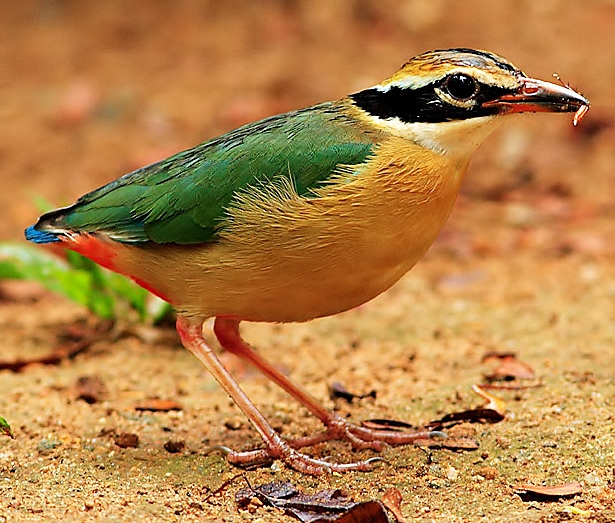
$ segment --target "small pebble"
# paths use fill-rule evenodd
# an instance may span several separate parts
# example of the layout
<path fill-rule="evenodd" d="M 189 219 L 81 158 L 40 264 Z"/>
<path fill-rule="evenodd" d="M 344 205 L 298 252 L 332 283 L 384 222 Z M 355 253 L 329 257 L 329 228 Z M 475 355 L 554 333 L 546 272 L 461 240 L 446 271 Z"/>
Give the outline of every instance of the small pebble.
<path fill-rule="evenodd" d="M 86 403 L 91 404 L 97 403 L 103 399 L 106 393 L 106 388 L 104 383 L 100 377 L 96 376 L 82 376 L 78 378 L 76 386 L 77 397 L 85 401 Z"/>
<path fill-rule="evenodd" d="M 477 474 L 486 479 L 487 480 L 491 480 L 495 479 L 498 475 L 498 471 L 496 468 L 488 466 L 484 466 L 477 470 Z"/>
<path fill-rule="evenodd" d="M 458 479 L 459 473 L 459 471 L 455 468 L 453 466 L 449 466 L 447 470 L 446 476 L 450 481 L 454 481 Z"/>
<path fill-rule="evenodd" d="M 131 433 L 119 433 L 115 438 L 115 443 L 118 447 L 123 448 L 136 448 L 139 443 L 139 438 L 137 434 Z"/>
<path fill-rule="evenodd" d="M 178 453 L 184 450 L 185 446 L 185 442 L 182 440 L 172 440 L 170 439 L 164 443 L 164 449 L 170 453 Z"/>
<path fill-rule="evenodd" d="M 54 449 L 62 444 L 59 440 L 47 438 L 39 440 L 37 447 L 38 452 L 42 454 L 46 454 L 50 452 Z"/>

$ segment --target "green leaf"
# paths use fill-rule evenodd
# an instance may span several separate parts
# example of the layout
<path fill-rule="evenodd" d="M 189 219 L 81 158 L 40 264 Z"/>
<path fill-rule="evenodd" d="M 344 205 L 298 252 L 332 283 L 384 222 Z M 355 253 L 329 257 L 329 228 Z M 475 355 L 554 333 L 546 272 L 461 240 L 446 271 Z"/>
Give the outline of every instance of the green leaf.
<path fill-rule="evenodd" d="M 0 279 L 20 279 L 38 282 L 49 291 L 63 295 L 73 301 L 86 307 L 99 317 L 111 319 L 133 309 L 139 316 L 140 321 L 148 321 L 157 322 L 168 315 L 172 309 L 169 304 L 152 306 L 153 297 L 150 293 L 127 278 L 107 270 L 79 254 L 71 251 L 66 251 L 66 259 L 59 258 L 38 247 L 13 243 L 0 243 Z"/>
<path fill-rule="evenodd" d="M 0 417 L 0 434 L 4 435 L 9 436 L 14 439 L 14 434 L 9 424 L 4 418 Z"/>

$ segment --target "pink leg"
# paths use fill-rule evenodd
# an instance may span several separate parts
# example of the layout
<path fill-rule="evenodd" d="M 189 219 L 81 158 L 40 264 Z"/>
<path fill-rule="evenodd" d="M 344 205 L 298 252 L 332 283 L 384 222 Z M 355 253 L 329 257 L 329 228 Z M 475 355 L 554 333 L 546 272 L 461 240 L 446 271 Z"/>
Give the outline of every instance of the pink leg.
<path fill-rule="evenodd" d="M 332 412 L 324 408 L 315 397 L 295 384 L 265 360 L 248 344 L 241 337 L 239 331 L 239 321 L 232 319 L 219 317 L 215 320 L 214 331 L 223 348 L 250 363 L 304 406 L 322 422 L 327 429 L 324 433 L 309 437 L 295 439 L 289 442 L 295 449 L 312 445 L 323 441 L 343 439 L 350 442 L 355 450 L 367 448 L 380 450 L 384 444 L 397 445 L 410 444 L 419 439 L 429 438 L 433 433 L 426 431 L 410 433 L 382 430 L 374 430 L 354 425 Z"/>
<path fill-rule="evenodd" d="M 246 464 L 273 459 L 280 459 L 296 470 L 308 474 L 316 475 L 328 472 L 342 472 L 352 470 L 366 471 L 370 470 L 373 460 L 344 464 L 337 464 L 315 459 L 299 452 L 279 436 L 246 395 L 219 360 L 215 353 L 205 342 L 202 332 L 202 324 L 194 322 L 182 316 L 178 316 L 176 327 L 183 345 L 199 359 L 237 405 L 261 436 L 266 445 L 266 449 L 248 452 L 240 452 L 228 451 L 227 457 L 231 463 L 240 464 Z"/>

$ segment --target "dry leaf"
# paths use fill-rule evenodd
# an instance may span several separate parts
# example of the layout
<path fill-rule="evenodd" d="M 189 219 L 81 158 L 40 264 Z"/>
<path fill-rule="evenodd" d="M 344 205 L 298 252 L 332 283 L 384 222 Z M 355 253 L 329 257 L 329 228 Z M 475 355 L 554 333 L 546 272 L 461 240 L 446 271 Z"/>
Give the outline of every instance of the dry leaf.
<path fill-rule="evenodd" d="M 502 381 L 518 379 L 525 379 L 527 380 L 536 379 L 536 374 L 530 365 L 518 359 L 514 353 L 488 353 L 483 359 L 484 362 L 494 359 L 498 360 L 499 364 L 493 372 L 484 377 L 489 381 Z"/>
<path fill-rule="evenodd" d="M 441 430 L 462 422 L 479 423 L 497 423 L 503 420 L 504 416 L 493 409 L 487 408 L 477 408 L 448 414 L 437 420 L 435 420 L 429 423 L 428 427 L 433 430 Z"/>
<path fill-rule="evenodd" d="M 481 386 L 477 385 L 473 385 L 472 388 L 473 391 L 485 399 L 489 403 L 483 408 L 493 410 L 500 415 L 501 415 L 502 419 L 505 417 L 506 409 L 506 405 L 505 401 L 500 398 L 485 391 Z"/>
<path fill-rule="evenodd" d="M 396 519 L 397 523 L 406 523 L 407 521 L 405 517 L 403 516 L 401 508 L 402 498 L 401 492 L 395 488 L 389 488 L 384 494 L 381 500 L 382 504 L 393 514 Z"/>
<path fill-rule="evenodd" d="M 322 490 L 310 495 L 298 491 L 290 482 L 279 481 L 262 485 L 254 488 L 250 487 L 239 490 L 236 495 L 236 502 L 239 508 L 248 510 L 255 505 L 262 504 L 273 506 L 282 510 L 305 523 L 322 523 L 326 522 L 345 523 L 389 523 L 383 505 L 377 501 L 370 501 L 359 503 L 350 500 L 348 496 L 339 490 Z"/>
<path fill-rule="evenodd" d="M 298 491 L 290 482 L 279 481 L 261 485 L 253 488 L 249 487 L 239 490 L 236 495 L 236 502 L 239 508 L 246 508 L 253 503 L 254 498 L 265 504 L 284 510 L 287 514 L 292 515 L 301 521 L 307 523 L 311 523 L 319 521 L 333 521 L 355 505 L 340 490 L 324 490 L 312 495 L 308 495 Z"/>
<path fill-rule="evenodd" d="M 506 406 L 503 400 L 488 393 L 478 385 L 474 385 L 471 389 L 489 402 L 485 407 L 482 407 L 448 414 L 439 419 L 429 423 L 428 427 L 433 430 L 440 430 L 464 421 L 478 423 L 496 423 L 502 421 L 505 417 Z"/>
<path fill-rule="evenodd" d="M 548 498 L 550 497 L 555 498 L 571 496 L 582 492 L 582 485 L 578 482 L 573 482 L 565 484 L 550 486 L 539 486 L 526 484 L 522 484 L 514 487 L 514 490 L 521 495 L 530 495 Z"/>
<path fill-rule="evenodd" d="M 414 441 L 415 446 L 433 449 L 446 449 L 456 451 L 470 451 L 479 449 L 479 445 L 477 441 L 468 437 L 447 437 L 445 438 L 433 438 L 418 440 Z"/>
<path fill-rule="evenodd" d="M 173 400 L 168 400 L 156 398 L 148 399 L 134 406 L 135 409 L 141 411 L 145 411 L 166 412 L 175 410 L 175 411 L 183 409 L 182 405 L 178 403 Z"/>
<path fill-rule="evenodd" d="M 367 501 L 356 505 L 343 515 L 331 521 L 335 523 L 389 523 L 383 504 L 377 501 Z M 329 521 L 327 520 L 315 520 L 318 521 Z"/>

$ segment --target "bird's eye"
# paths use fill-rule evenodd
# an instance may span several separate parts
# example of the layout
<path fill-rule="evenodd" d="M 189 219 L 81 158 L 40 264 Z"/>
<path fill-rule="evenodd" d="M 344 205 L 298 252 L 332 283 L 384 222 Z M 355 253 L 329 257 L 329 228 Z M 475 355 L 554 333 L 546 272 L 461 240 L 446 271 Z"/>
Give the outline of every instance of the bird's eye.
<path fill-rule="evenodd" d="M 478 91 L 478 85 L 475 79 L 465 74 L 457 73 L 449 76 L 445 79 L 442 85 L 441 89 L 457 101 L 468 101 L 476 95 Z"/>

